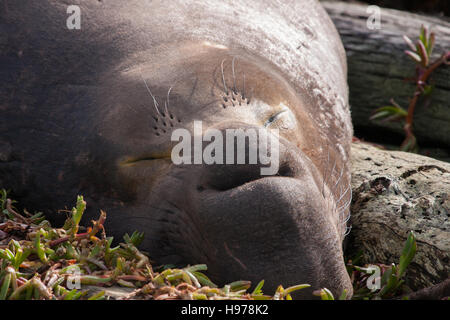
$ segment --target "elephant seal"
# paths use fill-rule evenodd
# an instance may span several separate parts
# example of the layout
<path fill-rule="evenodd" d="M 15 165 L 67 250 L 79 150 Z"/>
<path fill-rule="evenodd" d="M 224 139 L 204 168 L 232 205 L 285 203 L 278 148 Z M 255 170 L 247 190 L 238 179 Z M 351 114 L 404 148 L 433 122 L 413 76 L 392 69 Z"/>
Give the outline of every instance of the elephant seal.
<path fill-rule="evenodd" d="M 302 290 L 295 297 L 311 298 L 311 291 L 325 286 L 338 296 L 345 288 L 351 297 L 352 287 L 343 260 L 342 242 L 345 235 L 351 194 L 350 186 L 349 155 L 352 130 L 347 95 L 345 52 L 333 23 L 316 0 L 274 1 L 172 1 L 112 0 L 106 1 L 2 0 L 0 16 L 0 62 L 3 67 L 0 74 L 1 145 L 0 182 L 28 208 L 49 211 L 57 224 L 66 218 L 56 211 L 73 202 L 77 194 L 85 195 L 88 205 L 85 221 L 97 216 L 100 208 L 108 213 L 106 228 L 114 237 L 137 230 L 146 232 L 143 247 L 157 263 L 188 264 L 207 263 L 211 279 L 221 285 L 240 278 L 257 282 L 265 278 L 265 292 L 273 292 L 277 285 L 312 284 L 311 290 Z M 259 164 L 174 164 L 171 159 L 172 141 L 170 133 L 177 129 L 192 131 L 194 121 L 202 121 L 202 131 L 213 128 L 219 131 L 243 128 L 262 129 L 268 137 L 277 129 L 279 140 L 279 170 L 271 176 L 261 176 Z M 78 10 L 78 28 L 69 27 Z M 72 2 L 78 3 L 77 10 L 73 10 Z"/>

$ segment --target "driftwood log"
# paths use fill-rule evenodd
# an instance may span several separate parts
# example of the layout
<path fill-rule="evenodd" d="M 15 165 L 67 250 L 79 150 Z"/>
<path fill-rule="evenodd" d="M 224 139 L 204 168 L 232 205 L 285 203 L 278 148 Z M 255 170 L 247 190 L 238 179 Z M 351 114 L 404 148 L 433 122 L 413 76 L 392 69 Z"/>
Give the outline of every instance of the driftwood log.
<path fill-rule="evenodd" d="M 371 122 L 368 118 L 375 109 L 382 106 L 390 105 L 390 99 L 394 98 L 396 102 L 406 109 L 415 89 L 414 84 L 404 80 L 415 75 L 415 66 L 412 60 L 403 53 L 408 48 L 402 37 L 406 35 L 415 42 L 418 38 L 421 25 L 427 26 L 436 33 L 436 42 L 432 60 L 438 58 L 446 51 L 450 50 L 450 20 L 446 18 L 433 17 L 420 15 L 389 9 L 381 9 L 380 29 L 370 30 L 367 26 L 368 17 L 372 14 L 367 13 L 368 5 L 353 4 L 336 1 L 321 1 L 334 22 L 340 34 L 347 52 L 348 64 L 348 80 L 350 92 L 350 102 L 355 130 L 355 135 L 370 140 L 388 144 L 399 145 L 404 138 L 402 125 L 398 123 Z M 442 158 L 449 158 L 450 142 L 450 66 L 441 66 L 432 76 L 432 82 L 435 86 L 430 101 L 421 100 L 416 108 L 414 119 L 414 131 L 418 139 L 419 147 L 438 147 L 444 149 Z"/>
<path fill-rule="evenodd" d="M 437 284 L 449 278 L 450 272 L 450 164 L 415 154 L 396 151 L 384 151 L 366 144 L 354 143 L 352 147 L 352 183 L 353 201 L 351 211 L 352 230 L 349 236 L 346 254 L 350 258 L 359 251 L 363 251 L 363 263 L 398 263 L 408 233 L 413 230 L 417 241 L 417 252 L 406 274 L 407 284 L 414 290 Z"/>

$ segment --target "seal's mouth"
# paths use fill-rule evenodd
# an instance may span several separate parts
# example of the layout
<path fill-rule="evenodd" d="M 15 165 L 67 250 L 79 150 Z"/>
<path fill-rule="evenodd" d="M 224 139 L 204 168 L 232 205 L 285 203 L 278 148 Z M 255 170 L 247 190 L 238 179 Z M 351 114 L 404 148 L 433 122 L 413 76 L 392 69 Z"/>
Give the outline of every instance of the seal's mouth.
<path fill-rule="evenodd" d="M 202 239 L 207 239 L 210 247 L 214 248 L 207 261 L 211 276 L 221 283 L 230 281 L 237 275 L 256 284 L 262 279 L 265 279 L 268 290 L 275 290 L 277 285 L 289 286 L 301 283 L 309 283 L 314 290 L 324 287 L 330 288 L 338 295 L 343 287 L 348 288 L 348 278 L 342 258 L 339 237 L 326 212 L 326 203 L 311 177 L 293 177 L 265 176 L 222 191 L 206 190 L 198 200 L 197 211 L 199 224 L 198 229 L 202 231 Z M 335 279 L 327 283 L 325 275 L 334 275 Z M 311 292 L 307 291 L 305 295 L 311 297 Z M 232 233 L 233 237 L 228 236 Z"/>
<path fill-rule="evenodd" d="M 138 164 L 147 163 L 151 161 L 162 160 L 169 161 L 171 160 L 170 153 L 169 155 L 165 154 L 151 154 L 149 155 L 144 155 L 137 157 L 130 157 L 126 159 L 119 162 L 119 166 L 132 166 Z"/>
<path fill-rule="evenodd" d="M 212 170 L 212 173 L 207 184 L 208 189 L 221 192 L 237 189 L 243 186 L 249 186 L 256 183 L 264 183 L 273 177 L 295 179 L 295 173 L 286 166 L 281 166 L 275 175 L 260 175 L 260 166 L 256 165 L 252 167 L 249 165 L 245 165 L 234 170 L 227 170 L 227 168 L 219 168 L 216 170 Z M 200 185 L 200 189 L 204 189 L 204 187 Z"/>
<path fill-rule="evenodd" d="M 288 177 L 278 174 L 270 176 L 260 176 L 259 178 L 255 179 L 250 179 L 246 181 L 242 181 L 233 186 L 228 187 L 230 188 L 220 189 L 216 191 L 225 192 L 250 192 L 255 189 L 257 185 L 262 184 L 269 184 L 273 181 L 276 181 L 273 179 L 281 178 L 287 183 L 292 180 L 298 180 L 297 178 L 293 177 Z"/>

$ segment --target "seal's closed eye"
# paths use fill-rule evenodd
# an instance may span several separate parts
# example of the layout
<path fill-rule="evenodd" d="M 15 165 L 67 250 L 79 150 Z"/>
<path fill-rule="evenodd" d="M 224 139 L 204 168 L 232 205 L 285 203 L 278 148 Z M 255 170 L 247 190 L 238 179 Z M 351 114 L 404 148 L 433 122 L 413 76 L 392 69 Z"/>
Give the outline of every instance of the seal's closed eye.
<path fill-rule="evenodd" d="M 278 112 L 271 116 L 264 124 L 265 127 L 269 126 L 271 124 L 281 117 L 283 113 L 287 112 L 289 110 L 282 110 Z"/>
<path fill-rule="evenodd" d="M 156 155 L 146 156 L 131 158 L 128 159 L 120 162 L 120 165 L 123 166 L 128 166 L 133 165 L 139 162 L 147 161 L 162 160 L 170 160 L 170 155 L 167 155 L 164 154 L 160 155 Z"/>

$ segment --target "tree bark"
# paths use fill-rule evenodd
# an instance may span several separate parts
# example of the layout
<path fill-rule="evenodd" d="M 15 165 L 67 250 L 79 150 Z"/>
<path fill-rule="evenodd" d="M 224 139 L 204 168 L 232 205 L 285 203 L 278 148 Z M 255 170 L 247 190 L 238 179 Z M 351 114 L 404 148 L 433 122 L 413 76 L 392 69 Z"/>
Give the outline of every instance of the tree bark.
<path fill-rule="evenodd" d="M 348 81 L 350 92 L 350 102 L 355 130 L 355 135 L 369 140 L 399 145 L 404 137 L 403 125 L 399 123 L 374 122 L 369 120 L 370 115 L 379 107 L 390 105 L 391 97 L 406 110 L 415 90 L 415 84 L 404 80 L 415 76 L 415 63 L 403 52 L 409 49 L 403 39 L 404 34 L 415 42 L 418 38 L 421 25 L 428 26 L 436 35 L 436 42 L 431 61 L 439 58 L 442 54 L 450 49 L 450 23 L 448 18 L 442 18 L 420 15 L 389 9 L 381 9 L 381 29 L 370 30 L 367 26 L 369 14 L 366 5 L 324 1 L 322 3 L 337 27 L 347 52 L 348 64 Z M 431 98 L 427 101 L 421 98 L 414 114 L 414 132 L 418 139 L 419 146 L 439 147 L 450 150 L 450 66 L 443 65 L 434 72 L 431 78 L 431 82 L 434 86 Z"/>
<path fill-rule="evenodd" d="M 431 287 L 425 288 L 413 293 L 407 295 L 408 299 L 413 300 L 436 300 L 450 297 L 450 279 L 447 279 L 447 280 L 441 283 Z"/>
<path fill-rule="evenodd" d="M 426 157 L 410 153 L 395 151 L 385 151 L 366 144 L 352 143 L 352 189 L 353 201 L 351 209 L 351 219 L 352 229 L 349 235 L 346 253 L 347 258 L 352 258 L 361 250 L 364 263 L 398 264 L 404 244 L 410 231 L 415 234 L 417 243 L 417 252 L 406 273 L 406 280 L 411 289 L 416 290 L 437 284 L 449 278 L 450 274 L 450 164 Z"/>

